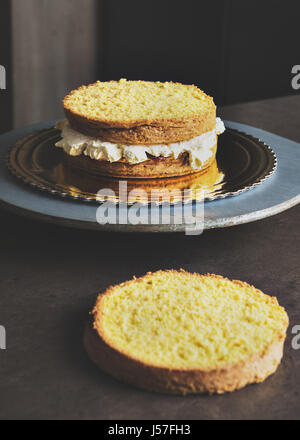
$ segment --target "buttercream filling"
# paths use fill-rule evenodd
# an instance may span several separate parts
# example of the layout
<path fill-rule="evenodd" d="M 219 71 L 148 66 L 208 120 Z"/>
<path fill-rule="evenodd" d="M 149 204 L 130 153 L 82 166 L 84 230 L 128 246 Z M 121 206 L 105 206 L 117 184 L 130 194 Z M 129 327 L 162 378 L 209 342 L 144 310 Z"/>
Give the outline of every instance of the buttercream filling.
<path fill-rule="evenodd" d="M 210 131 L 186 141 L 176 142 L 178 143 L 147 145 L 126 145 L 104 141 L 98 138 L 85 135 L 71 128 L 70 123 L 66 120 L 61 121 L 56 124 L 56 128 L 61 129 L 61 139 L 55 145 L 61 148 L 68 154 L 72 156 L 78 156 L 82 154 L 96 160 L 105 160 L 111 162 L 116 162 L 123 158 L 130 164 L 135 164 L 143 162 L 149 159 L 148 155 L 155 157 L 172 157 L 176 159 L 181 153 L 188 153 L 189 163 L 192 169 L 200 169 L 207 160 L 214 154 L 213 149 L 217 142 L 217 135 L 221 134 L 225 131 L 225 127 L 221 119 L 216 117 L 216 128 Z"/>

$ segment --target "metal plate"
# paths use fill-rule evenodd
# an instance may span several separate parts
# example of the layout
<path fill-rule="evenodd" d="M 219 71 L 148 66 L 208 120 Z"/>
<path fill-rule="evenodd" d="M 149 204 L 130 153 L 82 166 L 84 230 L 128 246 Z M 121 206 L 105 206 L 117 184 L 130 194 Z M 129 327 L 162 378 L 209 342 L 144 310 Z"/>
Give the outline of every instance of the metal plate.
<path fill-rule="evenodd" d="M 96 219 L 96 215 L 99 204 L 95 203 L 87 203 L 77 199 L 58 197 L 46 192 L 42 192 L 23 182 L 10 173 L 7 167 L 6 160 L 8 150 L 23 137 L 31 134 L 35 131 L 51 128 L 57 121 L 53 120 L 10 131 L 0 136 L 0 205 L 20 215 L 39 221 L 48 222 L 60 225 L 97 231 L 102 231 L 132 233 L 162 233 L 183 232 L 187 229 L 185 223 L 159 224 L 111 224 L 99 225 Z M 225 120 L 226 129 L 235 129 L 260 139 L 267 144 L 272 146 L 278 160 L 276 172 L 262 184 L 242 193 L 237 197 L 232 197 L 204 202 L 204 229 L 221 228 L 252 222 L 274 215 L 292 207 L 300 202 L 300 147 L 298 143 L 254 127 Z M 176 215 L 181 208 L 174 204 L 170 213 Z M 156 208 L 162 211 L 162 206 Z"/>
<path fill-rule="evenodd" d="M 277 163 L 275 154 L 268 145 L 252 136 L 227 127 L 226 132 L 218 138 L 218 146 L 217 161 L 205 172 L 177 178 L 151 179 L 128 179 L 126 186 L 127 195 L 126 199 L 127 203 L 131 204 L 137 201 L 142 203 L 153 202 L 157 204 L 169 201 L 170 194 L 160 190 L 168 190 L 175 195 L 171 196 L 171 202 L 198 200 L 213 200 L 239 194 L 265 181 L 274 171 Z M 64 162 L 65 152 L 55 147 L 55 143 L 60 137 L 60 132 L 54 128 L 50 128 L 27 135 L 15 144 L 10 150 L 7 157 L 8 166 L 14 175 L 36 188 L 50 193 L 57 196 L 68 197 L 87 202 L 100 202 L 107 199 L 117 203 L 122 200 L 121 189 L 118 179 L 99 177 L 92 174 L 76 172 L 72 171 Z M 98 194 L 99 189 L 105 189 L 112 190 L 114 195 L 104 196 Z M 143 191 L 137 194 L 131 191 L 138 188 Z"/>

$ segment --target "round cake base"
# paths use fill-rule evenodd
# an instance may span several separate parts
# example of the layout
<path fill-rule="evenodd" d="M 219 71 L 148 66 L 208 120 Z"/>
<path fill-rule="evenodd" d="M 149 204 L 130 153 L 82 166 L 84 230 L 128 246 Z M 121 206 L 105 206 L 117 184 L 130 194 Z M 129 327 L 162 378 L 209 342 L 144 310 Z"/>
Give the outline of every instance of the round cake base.
<path fill-rule="evenodd" d="M 79 156 L 71 156 L 65 153 L 64 160 L 64 164 L 74 170 L 100 176 L 108 176 L 117 178 L 134 179 L 148 179 L 159 178 L 176 177 L 199 173 L 201 173 L 213 163 L 216 157 L 217 145 L 212 148 L 212 153 L 210 157 L 203 165 L 200 169 L 195 170 L 190 166 L 187 152 L 180 155 L 176 159 L 172 157 L 166 157 L 150 158 L 143 162 L 135 164 L 131 164 L 122 159 L 115 162 L 111 162 L 104 160 L 95 160 L 83 155 Z"/>

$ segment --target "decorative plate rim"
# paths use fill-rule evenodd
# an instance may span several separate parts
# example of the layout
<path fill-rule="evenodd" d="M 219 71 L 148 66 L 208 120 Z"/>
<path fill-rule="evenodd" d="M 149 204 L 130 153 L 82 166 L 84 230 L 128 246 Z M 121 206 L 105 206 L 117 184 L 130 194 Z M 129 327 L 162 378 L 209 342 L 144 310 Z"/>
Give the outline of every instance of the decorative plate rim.
<path fill-rule="evenodd" d="M 36 134 L 44 132 L 56 130 L 54 126 L 46 128 L 40 130 L 36 130 L 22 137 L 7 150 L 5 157 L 5 163 L 10 173 L 24 183 L 29 185 L 33 188 L 55 196 L 58 196 L 65 199 L 76 200 L 87 203 L 100 204 L 105 202 L 91 197 L 84 197 L 79 194 L 75 195 L 58 189 L 50 188 L 40 183 L 34 182 L 27 177 L 19 173 L 17 169 L 14 168 L 10 160 L 11 153 L 18 145 L 20 143 Z M 255 182 L 233 191 L 229 191 L 222 194 L 207 195 L 201 201 L 193 198 L 187 202 L 194 202 L 192 203 L 213 201 L 239 195 L 262 184 L 273 175 L 277 168 L 278 164 L 277 156 L 271 147 L 261 139 L 243 131 L 230 127 L 225 128 L 231 131 L 243 135 L 262 145 L 271 154 L 273 161 L 273 165 L 265 175 Z M 138 203 L 144 206 L 154 204 L 157 206 L 161 206 L 167 202 L 161 201 L 157 202 L 127 202 L 128 207 L 134 203 Z M 174 207 L 181 201 L 168 203 Z M 111 200 L 112 203 L 119 205 L 121 201 L 115 201 Z"/>

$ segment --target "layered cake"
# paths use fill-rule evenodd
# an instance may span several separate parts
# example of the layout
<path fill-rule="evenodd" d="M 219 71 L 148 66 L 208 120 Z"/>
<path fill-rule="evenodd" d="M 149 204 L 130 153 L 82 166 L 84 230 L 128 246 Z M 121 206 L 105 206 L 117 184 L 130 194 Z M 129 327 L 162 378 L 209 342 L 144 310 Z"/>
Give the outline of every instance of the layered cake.
<path fill-rule="evenodd" d="M 118 81 L 99 82 L 78 88 L 64 98 L 63 103 L 66 119 L 58 123 L 57 128 L 61 129 L 61 139 L 55 144 L 64 150 L 66 164 L 72 168 L 105 176 L 140 179 L 180 176 L 201 172 L 208 168 L 215 160 L 217 148 L 217 136 L 224 131 L 224 124 L 216 115 L 216 107 L 212 98 L 208 96 L 196 86 L 170 82 L 130 81 L 122 79 Z"/>

